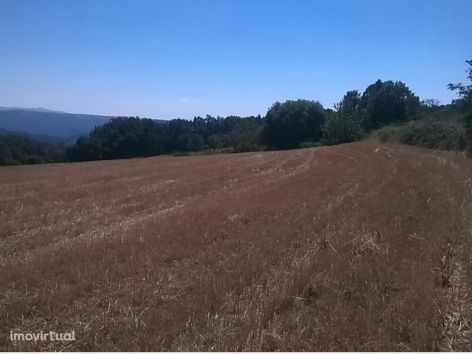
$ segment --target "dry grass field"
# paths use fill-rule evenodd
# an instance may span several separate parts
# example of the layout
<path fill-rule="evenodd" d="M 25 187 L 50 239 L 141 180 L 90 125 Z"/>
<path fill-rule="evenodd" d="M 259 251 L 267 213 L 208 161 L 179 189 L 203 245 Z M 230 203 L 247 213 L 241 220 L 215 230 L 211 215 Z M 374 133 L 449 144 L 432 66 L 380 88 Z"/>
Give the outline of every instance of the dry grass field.
<path fill-rule="evenodd" d="M 455 154 L 369 141 L 332 147 L 272 152 L 180 157 L 166 156 L 142 159 L 0 168 L 0 350 L 143 350 L 329 351 L 334 350 L 471 350 L 468 294 L 470 281 L 471 195 L 472 161 Z M 38 332 L 75 330 L 77 341 L 69 343 L 9 341 L 9 332 Z"/>

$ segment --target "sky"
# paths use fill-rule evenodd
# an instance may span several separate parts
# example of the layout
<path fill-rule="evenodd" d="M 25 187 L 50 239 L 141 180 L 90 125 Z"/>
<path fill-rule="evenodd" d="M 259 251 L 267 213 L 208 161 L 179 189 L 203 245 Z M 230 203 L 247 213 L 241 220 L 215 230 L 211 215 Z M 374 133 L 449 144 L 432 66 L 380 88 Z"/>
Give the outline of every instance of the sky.
<path fill-rule="evenodd" d="M 377 79 L 403 81 L 422 99 L 433 98 L 447 104 L 455 95 L 447 89 L 447 83 L 466 81 L 466 59 L 472 59 L 472 0 L 466 0 L 284 0 L 79 0 L 0 0 L 0 106 L 13 107 L 45 108 L 69 112 L 111 115 L 129 115 L 162 119 L 191 118 L 195 116 L 264 115 L 273 102 L 300 98 L 320 101 L 326 107 L 332 107 L 349 89 L 362 91 Z"/>

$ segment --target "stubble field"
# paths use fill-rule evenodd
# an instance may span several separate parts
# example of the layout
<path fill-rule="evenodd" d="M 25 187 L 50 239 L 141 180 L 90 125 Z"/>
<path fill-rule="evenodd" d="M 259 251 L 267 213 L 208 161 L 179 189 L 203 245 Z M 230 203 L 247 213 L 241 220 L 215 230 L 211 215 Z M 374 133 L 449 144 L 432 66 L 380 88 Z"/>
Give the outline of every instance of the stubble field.
<path fill-rule="evenodd" d="M 470 350 L 469 306 L 471 215 L 472 162 L 456 154 L 369 141 L 332 147 L 272 152 L 179 157 L 166 156 L 142 159 L 0 168 L 0 350 L 174 350 L 328 351 L 333 350 Z M 50 331 L 75 331 L 77 340 L 71 343 L 10 341 L 9 333 Z"/>

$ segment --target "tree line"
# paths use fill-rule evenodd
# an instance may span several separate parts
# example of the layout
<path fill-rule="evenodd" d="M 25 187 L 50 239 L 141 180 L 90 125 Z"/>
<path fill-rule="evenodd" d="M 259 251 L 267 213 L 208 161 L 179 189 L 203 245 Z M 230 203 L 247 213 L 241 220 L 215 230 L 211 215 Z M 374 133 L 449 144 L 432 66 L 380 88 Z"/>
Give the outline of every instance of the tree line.
<path fill-rule="evenodd" d="M 330 145 L 357 141 L 374 131 L 381 131 L 383 135 L 397 134 L 399 130 L 384 128 L 402 126 L 400 142 L 432 147 L 451 146 L 472 152 L 472 85 L 449 84 L 449 88 L 458 92 L 459 98 L 449 105 L 441 106 L 434 100 L 421 101 L 402 81 L 377 81 L 366 88 L 362 94 L 356 90 L 348 91 L 333 109 L 325 108 L 317 101 L 300 99 L 274 103 L 268 110 L 265 116 L 196 117 L 192 120 L 174 119 L 166 122 L 136 117 L 117 117 L 91 131 L 88 135 L 82 136 L 72 145 L 66 148 L 57 146 L 56 150 L 44 145 L 35 145 L 24 140 L 6 139 L 0 140 L 0 164 L 16 161 L 20 163 L 94 160 L 142 157 L 164 154 L 179 154 L 196 153 L 203 150 L 210 152 L 237 152 L 296 148 L 302 146 Z M 449 118 L 455 114 L 450 112 L 460 112 L 464 126 L 457 131 L 459 141 L 448 145 L 444 143 L 452 132 L 456 135 L 457 124 Z M 468 78 L 472 83 L 472 60 L 468 60 Z M 433 123 L 427 120 L 436 117 Z"/>
<path fill-rule="evenodd" d="M 38 164 L 45 163 L 63 162 L 67 160 L 65 148 L 63 144 L 50 143 L 16 135 L 7 133 L 3 131 L 0 134 L 0 165 Z"/>
<path fill-rule="evenodd" d="M 122 117 L 114 118 L 102 126 L 97 127 L 87 136 L 80 137 L 75 144 L 67 149 L 67 155 L 70 161 L 78 161 L 152 156 L 163 154 L 194 152 L 209 149 L 213 151 L 220 150 L 239 152 L 256 150 L 260 148 L 259 141 L 259 134 L 263 126 L 263 120 L 260 116 L 243 118 L 234 116 L 224 118 L 207 116 L 205 118 L 196 117 L 192 120 L 175 119 L 165 123 L 146 118 L 130 117 Z"/>
<path fill-rule="evenodd" d="M 72 161 L 125 158 L 175 153 L 195 153 L 202 150 L 239 152 L 272 149 L 288 149 L 300 147 L 301 145 L 336 144 L 358 140 L 371 131 L 392 123 L 399 123 L 409 120 L 421 110 L 422 106 L 420 101 L 404 83 L 378 80 L 367 88 L 362 95 L 357 91 L 349 91 L 333 109 L 326 109 L 317 101 L 299 99 L 273 103 L 264 117 L 257 116 L 245 117 L 196 117 L 192 120 L 175 119 L 165 123 L 137 117 L 120 117 L 94 129 L 89 135 L 79 138 L 74 146 L 67 148 L 68 159 Z"/>
<path fill-rule="evenodd" d="M 94 129 L 89 135 L 79 138 L 74 146 L 67 148 L 67 156 L 70 161 L 78 161 L 125 158 L 175 153 L 196 152 L 203 150 L 215 151 L 219 150 L 239 152 L 267 149 L 287 149 L 296 148 L 303 144 L 334 144 L 359 140 L 365 133 L 391 123 L 406 121 L 421 109 L 420 101 L 404 83 L 379 80 L 367 88 L 361 96 L 356 90 L 348 92 L 334 110 L 325 108 L 318 101 L 302 100 L 293 100 L 273 103 L 264 118 L 258 117 L 196 117 L 192 120 L 175 119 L 166 123 L 156 122 L 150 119 L 134 117 L 120 117 Z"/>

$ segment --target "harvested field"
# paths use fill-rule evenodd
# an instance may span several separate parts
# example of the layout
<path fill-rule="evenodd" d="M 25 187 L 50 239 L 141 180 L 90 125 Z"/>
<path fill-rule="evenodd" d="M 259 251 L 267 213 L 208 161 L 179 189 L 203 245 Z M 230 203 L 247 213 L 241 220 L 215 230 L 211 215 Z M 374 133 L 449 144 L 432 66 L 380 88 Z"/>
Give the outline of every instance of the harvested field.
<path fill-rule="evenodd" d="M 167 157 L 53 165 L 0 167 L 0 350 L 175 350 L 329 351 L 334 350 L 471 350 L 466 297 L 471 279 L 470 249 L 472 162 L 456 154 L 370 141 L 339 146 L 286 151 L 186 157 Z M 35 332 L 75 330 L 77 340 L 71 343 L 10 341 L 9 332 Z"/>

